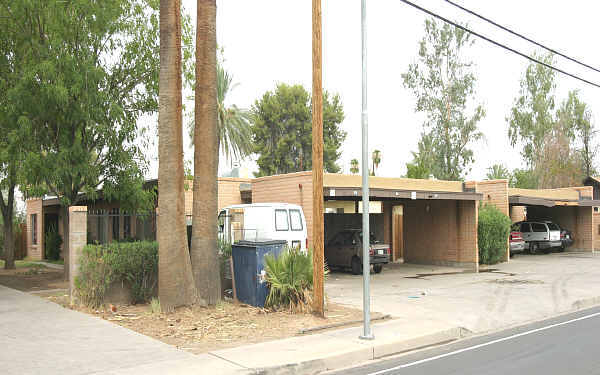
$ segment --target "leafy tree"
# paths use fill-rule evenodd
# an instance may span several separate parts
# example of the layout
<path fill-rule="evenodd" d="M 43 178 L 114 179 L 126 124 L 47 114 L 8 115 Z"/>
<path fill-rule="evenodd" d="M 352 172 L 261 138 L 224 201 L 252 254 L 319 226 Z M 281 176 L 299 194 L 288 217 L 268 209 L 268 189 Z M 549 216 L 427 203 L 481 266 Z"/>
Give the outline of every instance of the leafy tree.
<path fill-rule="evenodd" d="M 473 151 L 469 148 L 472 143 L 482 138 L 482 133 L 478 131 L 477 124 L 485 115 L 483 107 L 469 103 L 475 96 L 474 87 L 476 80 L 471 63 L 463 59 L 464 50 L 473 44 L 469 33 L 445 23 L 440 27 L 435 20 L 425 20 L 425 35 L 419 44 L 418 62 L 410 65 L 408 71 L 402 75 L 405 87 L 412 90 L 417 99 L 416 111 L 426 113 L 426 119 L 424 126 L 426 135 L 430 137 L 433 154 L 432 174 L 437 178 L 447 180 L 457 180 L 462 178 L 474 160 Z"/>
<path fill-rule="evenodd" d="M 359 172 L 359 161 L 356 159 L 352 159 L 350 163 L 351 164 L 350 168 L 350 172 L 353 174 L 358 174 Z"/>
<path fill-rule="evenodd" d="M 31 195 L 53 194 L 61 198 L 64 229 L 68 227 L 68 207 L 77 204 L 84 198 L 95 199 L 99 188 L 103 190 L 103 198 L 108 200 L 117 199 L 126 203 L 126 208 L 150 208 L 153 193 L 142 190 L 146 165 L 144 155 L 135 141 L 144 128 L 138 127 L 137 123 L 141 116 L 156 112 L 158 108 L 159 36 L 158 0 L 107 0 L 100 2 L 68 2 L 57 0 L 33 0 L 25 2 L 12 2 L 2 0 L 12 13 L 16 28 L 24 33 L 30 53 L 24 63 L 19 81 L 8 91 L 13 105 L 19 105 L 19 124 L 28 135 L 32 146 L 27 153 L 24 165 L 27 172 L 27 191 Z M 68 251 L 65 251 L 65 275 L 68 279 Z M 69 249 L 68 236 L 64 236 L 64 249 Z"/>
<path fill-rule="evenodd" d="M 217 61 L 216 67 L 217 71 L 217 110 L 218 132 L 218 148 L 220 152 L 224 154 L 227 159 L 241 159 L 251 154 L 253 147 L 250 123 L 250 113 L 247 109 L 240 108 L 234 104 L 229 106 L 226 103 L 228 95 L 237 85 L 233 83 L 233 76 L 224 69 L 221 62 Z M 190 137 L 193 144 L 194 136 L 194 128 L 195 120 L 188 125 Z M 188 80 L 192 86 L 195 87 L 195 77 Z"/>
<path fill-rule="evenodd" d="M 14 256 L 14 235 L 15 191 L 24 177 L 23 164 L 26 149 L 30 144 L 28 135 L 19 124 L 19 107 L 10 96 L 11 89 L 17 84 L 23 72 L 23 66 L 28 62 L 28 44 L 27 37 L 18 26 L 18 19 L 24 15 L 20 6 L 11 4 L 8 0 L 0 0 L 0 9 L 6 10 L 6 16 L 0 17 L 0 132 L 0 140 L 0 209 L 3 232 L 2 236 L 3 240 L 4 269 L 15 269 Z"/>
<path fill-rule="evenodd" d="M 413 161 L 406 164 L 407 170 L 406 178 L 423 179 L 429 179 L 433 174 L 434 155 L 431 135 L 423 133 L 418 144 L 418 152 L 412 152 L 413 156 Z"/>
<path fill-rule="evenodd" d="M 377 168 L 381 162 L 381 151 L 376 149 L 372 153 L 372 160 L 373 166 L 372 171 L 372 175 L 375 176 Z"/>
<path fill-rule="evenodd" d="M 220 270 L 217 247 L 217 227 L 216 214 L 218 210 L 218 193 L 217 178 L 219 154 L 219 138 L 225 134 L 229 138 L 232 133 L 225 133 L 225 125 L 233 125 L 240 129 L 239 124 L 236 125 L 228 119 L 219 117 L 224 114 L 219 106 L 219 85 L 216 50 L 216 0 L 197 0 L 198 11 L 196 41 L 196 56 L 194 158 L 193 216 L 191 242 L 191 254 L 195 283 L 201 305 L 215 305 L 221 298 L 221 287 Z M 220 120 L 222 127 L 218 128 Z"/>
<path fill-rule="evenodd" d="M 505 179 L 509 179 L 510 177 L 510 173 L 507 168 L 500 164 L 495 164 L 493 165 L 487 169 L 488 171 L 486 175 L 487 180 Z"/>
<path fill-rule="evenodd" d="M 591 118 L 592 116 L 591 112 L 586 104 L 580 100 L 578 91 L 569 91 L 567 99 L 563 101 L 557 113 L 557 120 L 565 134 L 570 135 L 580 147 L 578 151 L 579 155 L 580 169 L 583 175 L 583 178 L 591 176 L 596 174 L 594 162 L 598 150 L 598 146 L 595 141 L 595 137 L 597 133 Z"/>
<path fill-rule="evenodd" d="M 312 116 L 311 95 L 300 85 L 278 84 L 274 92 L 269 91 L 264 94 L 261 99 L 256 101 L 253 107 L 252 139 L 254 144 L 254 151 L 259 156 L 257 162 L 259 169 L 257 176 L 261 176 L 310 170 L 312 166 Z M 323 131 L 324 147 L 323 151 L 324 169 L 329 172 L 336 173 L 341 169 L 336 163 L 341 155 L 340 147 L 346 136 L 346 132 L 339 127 L 344 118 L 343 108 L 338 94 L 331 96 L 324 91 L 323 100 Z"/>
<path fill-rule="evenodd" d="M 510 187 L 528 189 L 538 189 L 538 179 L 534 171 L 527 169 L 514 169 L 510 177 L 509 183 Z"/>
<path fill-rule="evenodd" d="M 595 173 L 594 160 L 597 153 L 597 146 L 594 140 L 596 131 L 591 122 L 591 113 L 586 104 L 579 99 L 577 90 L 569 92 L 567 99 L 562 102 L 559 108 L 555 110 L 555 72 L 539 64 L 532 63 L 528 67 L 522 80 L 519 96 L 515 100 L 511 113 L 507 119 L 509 123 L 509 135 L 512 146 L 522 145 L 523 149 L 521 153 L 529 168 L 539 180 L 536 185 L 542 188 L 555 188 L 579 184 L 585 177 Z M 553 63 L 553 56 L 549 54 L 538 58 L 548 63 Z"/>
<path fill-rule="evenodd" d="M 187 242 L 184 206 L 184 177 L 182 119 L 182 66 L 180 1 L 160 1 L 160 46 L 159 95 L 160 99 L 159 120 L 159 199 L 158 241 L 159 245 L 158 288 L 161 307 L 164 311 L 171 312 L 178 306 L 194 304 L 198 298 Z"/>
<path fill-rule="evenodd" d="M 535 160 L 542 150 L 544 138 L 555 122 L 553 113 L 555 105 L 554 91 L 556 86 L 554 71 L 542 65 L 535 63 L 531 63 L 525 73 L 525 77 L 521 80 L 519 96 L 515 100 L 508 119 L 509 125 L 508 135 L 512 146 L 519 144 L 524 145 L 521 154 L 527 164 L 531 168 L 535 167 Z M 533 56 L 548 64 L 552 64 L 554 57 L 550 54 L 542 56 L 536 55 Z"/>

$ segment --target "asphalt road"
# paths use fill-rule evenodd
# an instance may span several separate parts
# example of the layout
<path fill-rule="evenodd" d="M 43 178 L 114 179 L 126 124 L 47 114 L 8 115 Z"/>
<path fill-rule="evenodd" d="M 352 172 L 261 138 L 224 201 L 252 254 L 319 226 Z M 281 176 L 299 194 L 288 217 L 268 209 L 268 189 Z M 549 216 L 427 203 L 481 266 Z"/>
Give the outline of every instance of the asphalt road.
<path fill-rule="evenodd" d="M 470 374 L 485 375 L 515 374 L 540 375 L 569 375 L 600 374 L 600 307 L 589 309 L 489 335 L 476 337 L 446 345 L 420 351 L 358 367 L 332 372 L 332 374 L 357 375 L 391 375 L 395 374 L 410 375 L 423 374 L 432 375 L 457 374 L 466 375 Z"/>

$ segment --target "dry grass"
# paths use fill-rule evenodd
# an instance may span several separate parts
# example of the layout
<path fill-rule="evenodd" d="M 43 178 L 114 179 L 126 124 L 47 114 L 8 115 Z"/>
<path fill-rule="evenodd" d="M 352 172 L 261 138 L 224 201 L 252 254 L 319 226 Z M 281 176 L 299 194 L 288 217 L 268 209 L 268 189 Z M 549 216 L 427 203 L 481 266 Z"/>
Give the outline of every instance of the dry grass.
<path fill-rule="evenodd" d="M 85 308 L 76 308 L 77 310 L 98 316 L 114 323 L 188 351 L 198 353 L 301 335 L 300 330 L 332 324 L 354 321 L 362 319 L 362 311 L 339 305 L 329 304 L 325 319 L 310 314 L 281 311 L 274 312 L 241 304 L 235 304 L 231 302 L 222 302 L 215 307 L 207 308 L 197 307 L 176 309 L 174 313 L 169 314 L 152 312 L 151 304 L 128 306 L 116 306 L 116 312 L 111 312 L 109 308 L 95 311 Z M 64 296 L 50 296 L 49 299 L 68 307 L 68 299 Z"/>

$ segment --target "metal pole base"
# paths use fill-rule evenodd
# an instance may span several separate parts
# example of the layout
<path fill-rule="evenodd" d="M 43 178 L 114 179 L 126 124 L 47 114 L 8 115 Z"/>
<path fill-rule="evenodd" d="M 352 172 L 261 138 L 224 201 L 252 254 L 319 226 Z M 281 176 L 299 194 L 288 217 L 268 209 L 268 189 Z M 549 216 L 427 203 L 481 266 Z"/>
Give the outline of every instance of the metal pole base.
<path fill-rule="evenodd" d="M 371 334 L 367 336 L 361 335 L 360 334 L 359 339 L 364 340 L 374 340 L 375 338 L 373 334 Z"/>

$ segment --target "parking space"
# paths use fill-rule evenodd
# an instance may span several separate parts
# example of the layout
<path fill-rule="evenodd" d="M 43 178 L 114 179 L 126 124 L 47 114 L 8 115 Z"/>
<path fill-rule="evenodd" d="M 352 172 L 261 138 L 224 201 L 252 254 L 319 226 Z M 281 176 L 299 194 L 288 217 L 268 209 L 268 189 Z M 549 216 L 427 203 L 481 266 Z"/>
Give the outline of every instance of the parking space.
<path fill-rule="evenodd" d="M 428 266 L 409 264 L 396 264 L 386 266 L 381 274 L 371 274 L 371 310 L 389 314 L 397 318 L 417 322 L 423 319 L 437 320 L 475 332 L 483 332 L 543 318 L 600 303 L 600 273 L 596 271 L 600 265 L 600 255 L 581 252 L 568 252 L 543 255 L 516 255 L 508 262 L 481 269 L 479 273 L 465 272 L 455 267 Z M 362 277 L 344 273 L 331 273 L 326 283 L 326 293 L 331 302 L 362 308 Z"/>

